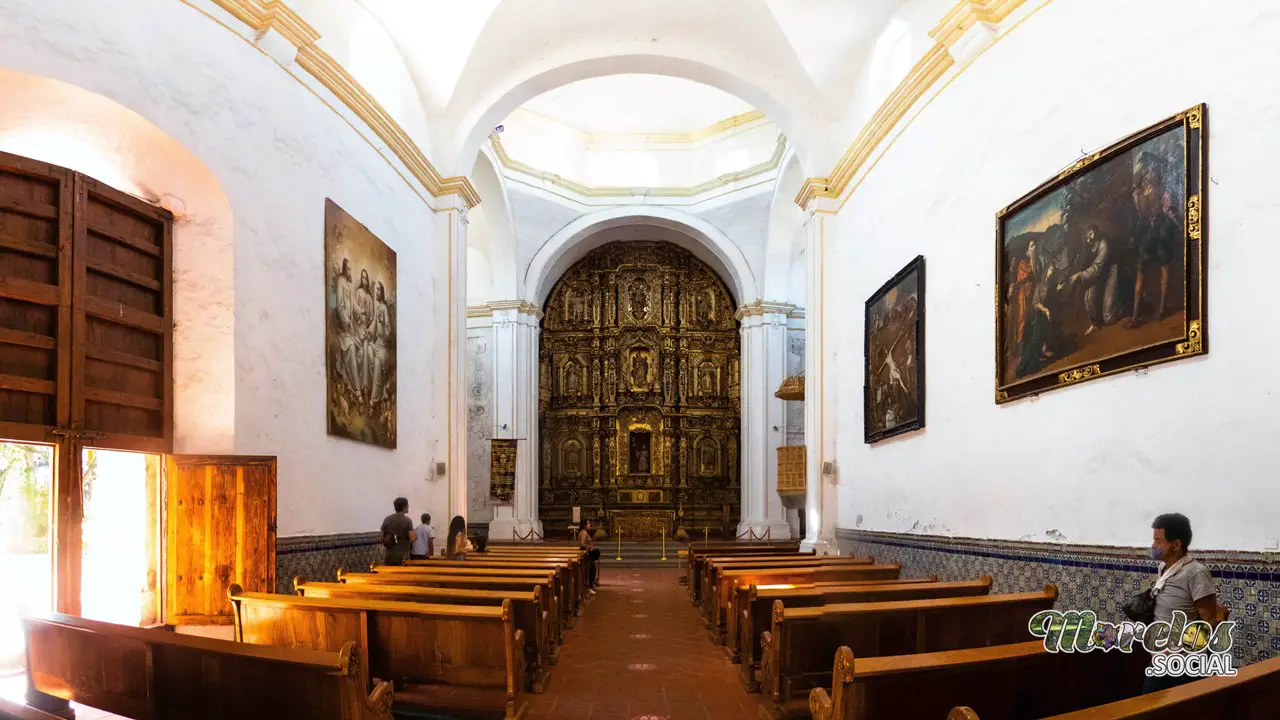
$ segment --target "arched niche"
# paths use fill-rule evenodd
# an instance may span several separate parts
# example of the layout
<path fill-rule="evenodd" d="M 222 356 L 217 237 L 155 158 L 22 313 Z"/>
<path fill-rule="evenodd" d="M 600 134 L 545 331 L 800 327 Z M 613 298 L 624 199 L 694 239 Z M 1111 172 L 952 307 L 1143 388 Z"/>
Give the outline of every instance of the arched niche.
<path fill-rule="evenodd" d="M 565 226 L 540 247 L 531 262 L 525 278 L 525 300 L 540 307 L 544 304 L 554 285 L 566 270 L 592 250 L 607 243 L 627 239 L 625 232 L 617 232 L 635 226 L 635 239 L 659 239 L 671 242 L 689 251 L 727 281 L 735 300 L 739 306 L 759 299 L 756 280 L 740 248 L 714 226 L 695 216 L 676 210 L 659 207 L 618 207 L 584 215 Z M 654 237 L 653 227 L 663 231 L 660 237 Z"/>
<path fill-rule="evenodd" d="M 235 436 L 235 310 L 233 219 L 230 204 L 218 181 L 202 161 L 151 122 L 113 100 L 60 80 L 7 70 L 0 71 L 0 150 L 59 165 L 85 174 L 173 212 L 173 314 L 174 452 L 233 452 Z"/>

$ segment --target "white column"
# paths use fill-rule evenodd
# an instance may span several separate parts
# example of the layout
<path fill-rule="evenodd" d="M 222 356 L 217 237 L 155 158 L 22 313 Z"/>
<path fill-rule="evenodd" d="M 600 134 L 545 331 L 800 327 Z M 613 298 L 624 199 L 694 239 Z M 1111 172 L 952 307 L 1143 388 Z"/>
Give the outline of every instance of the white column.
<path fill-rule="evenodd" d="M 466 257 L 467 203 L 457 195 L 450 195 L 437 200 L 448 210 L 437 214 L 436 231 L 447 240 L 449 251 L 449 278 L 447 294 L 448 312 L 447 330 L 441 338 L 443 342 L 437 359 L 427 359 L 433 365 L 441 358 L 446 359 L 448 366 L 446 392 L 436 396 L 447 398 L 443 416 L 447 418 L 447 456 L 446 475 L 448 486 L 448 517 L 467 514 L 467 437 L 466 368 Z"/>
<path fill-rule="evenodd" d="M 739 534 L 751 531 L 759 538 L 767 533 L 771 539 L 785 539 L 792 536 L 777 488 L 776 448 L 784 443 L 785 403 L 774 395 L 786 375 L 788 313 L 795 307 L 789 304 L 758 301 L 739 310 L 742 340 L 741 379 L 742 519 L 738 527 Z"/>
<path fill-rule="evenodd" d="M 825 199 L 816 199 L 811 202 L 806 228 L 806 253 L 807 259 L 805 325 L 806 331 L 805 374 L 805 435 L 807 460 L 806 531 L 803 547 L 818 548 L 818 552 L 835 552 L 836 498 L 835 483 L 839 470 L 835 465 L 835 437 L 833 424 L 835 415 L 836 377 L 825 375 L 824 361 L 828 349 L 824 345 L 823 326 L 825 310 L 825 241 L 828 235 L 833 235 L 836 219 L 833 203 Z M 832 462 L 833 474 L 823 475 L 823 462 Z"/>
<path fill-rule="evenodd" d="M 517 439 L 515 490 L 511 503 L 494 505 L 494 516 L 489 525 L 489 535 L 496 540 L 510 540 L 515 536 L 526 537 L 531 530 L 541 534 L 542 528 L 537 516 L 537 386 L 539 321 L 542 313 L 534 306 L 518 301 L 487 303 L 493 313 L 494 424 L 492 438 Z"/>

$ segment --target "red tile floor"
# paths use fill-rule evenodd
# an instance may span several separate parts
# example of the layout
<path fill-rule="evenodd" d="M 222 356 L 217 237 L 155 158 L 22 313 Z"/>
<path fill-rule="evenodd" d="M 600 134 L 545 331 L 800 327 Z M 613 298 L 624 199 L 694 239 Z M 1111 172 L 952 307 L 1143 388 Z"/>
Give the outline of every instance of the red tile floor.
<path fill-rule="evenodd" d="M 675 567 L 659 569 L 602 569 L 600 587 L 574 629 L 567 632 L 557 665 L 553 667 L 547 693 L 532 696 L 527 719 L 621 720 L 647 718 L 654 720 L 756 720 L 762 696 L 745 692 L 738 677 L 740 668 L 727 660 L 721 646 L 712 644 L 697 609 L 690 602 L 685 587 L 676 582 L 681 573 Z"/>

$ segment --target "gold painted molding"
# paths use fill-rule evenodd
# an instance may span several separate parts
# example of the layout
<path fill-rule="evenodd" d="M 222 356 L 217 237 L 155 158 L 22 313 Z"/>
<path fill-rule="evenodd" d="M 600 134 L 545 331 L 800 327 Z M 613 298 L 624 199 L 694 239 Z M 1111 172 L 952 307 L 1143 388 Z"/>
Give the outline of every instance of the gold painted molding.
<path fill-rule="evenodd" d="M 519 112 L 533 116 L 545 122 L 556 124 L 569 130 L 581 137 L 584 145 L 588 147 L 599 145 L 645 146 L 650 145 L 679 145 L 694 144 L 734 130 L 747 129 L 749 125 L 768 119 L 765 113 L 759 110 L 752 110 L 723 119 L 706 127 L 687 132 L 661 133 L 588 132 L 562 121 L 522 107 Z"/>
<path fill-rule="evenodd" d="M 462 176 L 442 177 L 404 130 L 344 67 L 316 44 L 321 36 L 304 19 L 280 0 L 211 0 L 257 33 L 273 29 L 297 48 L 296 62 L 369 126 L 434 198 L 456 195 L 469 207 L 474 207 L 482 201 L 469 179 Z"/>
<path fill-rule="evenodd" d="M 651 197 L 693 197 L 778 169 L 786 152 L 787 141 L 784 135 L 778 134 L 774 152 L 769 160 L 737 172 L 727 173 L 695 186 L 681 187 L 592 186 L 580 183 L 551 172 L 541 170 L 510 157 L 502 144 L 499 133 L 493 132 L 489 137 L 492 149 L 502 168 L 533 177 L 578 195 L 591 198 L 640 195 Z"/>
<path fill-rule="evenodd" d="M 976 23 L 998 24 L 1024 4 L 1027 0 L 960 0 L 929 33 L 934 42 L 867 122 L 828 176 L 808 178 L 795 198 L 796 203 L 806 209 L 814 198 L 838 199 L 844 193 L 853 177 L 862 169 L 874 151 L 917 101 L 956 64 L 950 52 L 953 45 Z"/>

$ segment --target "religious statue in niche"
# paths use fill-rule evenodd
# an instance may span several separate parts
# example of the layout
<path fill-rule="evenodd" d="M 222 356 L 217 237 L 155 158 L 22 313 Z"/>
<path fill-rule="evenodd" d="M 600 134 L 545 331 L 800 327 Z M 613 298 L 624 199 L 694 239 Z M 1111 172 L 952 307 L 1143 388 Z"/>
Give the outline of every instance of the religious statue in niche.
<path fill-rule="evenodd" d="M 570 361 L 565 371 L 565 392 L 569 395 L 578 395 L 581 391 L 581 381 L 579 368 L 576 362 Z"/>
<path fill-rule="evenodd" d="M 631 369 L 631 382 L 633 390 L 649 390 L 649 372 L 650 368 L 649 364 L 648 351 L 641 349 L 632 350 Z"/>
<path fill-rule="evenodd" d="M 706 476 L 713 476 L 717 474 L 717 469 L 718 461 L 715 442 L 707 440 L 702 443 L 700 450 L 700 465 L 701 475 Z"/>
<path fill-rule="evenodd" d="M 572 324 L 581 324 L 585 318 L 585 305 L 584 298 L 570 290 L 566 292 L 566 301 L 568 318 L 568 322 Z"/>
<path fill-rule="evenodd" d="M 565 441 L 562 452 L 562 461 L 563 471 L 566 476 L 577 477 L 582 475 L 582 446 L 575 438 Z"/>
<path fill-rule="evenodd" d="M 698 391 L 700 395 L 707 396 L 712 396 L 716 395 L 718 391 L 717 384 L 717 374 L 715 365 L 710 362 L 705 362 L 699 366 L 698 377 Z"/>
<path fill-rule="evenodd" d="M 643 321 L 647 318 L 649 311 L 649 289 L 646 283 L 642 280 L 634 280 L 630 287 L 629 300 L 629 306 L 630 312 L 634 320 L 639 321 Z"/>
<path fill-rule="evenodd" d="M 649 474 L 651 465 L 650 460 L 651 435 L 648 431 L 631 431 L 629 435 L 629 471 L 634 474 Z"/>
<path fill-rule="evenodd" d="M 706 291 L 700 292 L 695 296 L 695 305 L 694 312 L 696 320 L 700 323 L 704 325 L 710 324 L 714 318 L 714 299 L 713 290 L 707 289 Z"/>

